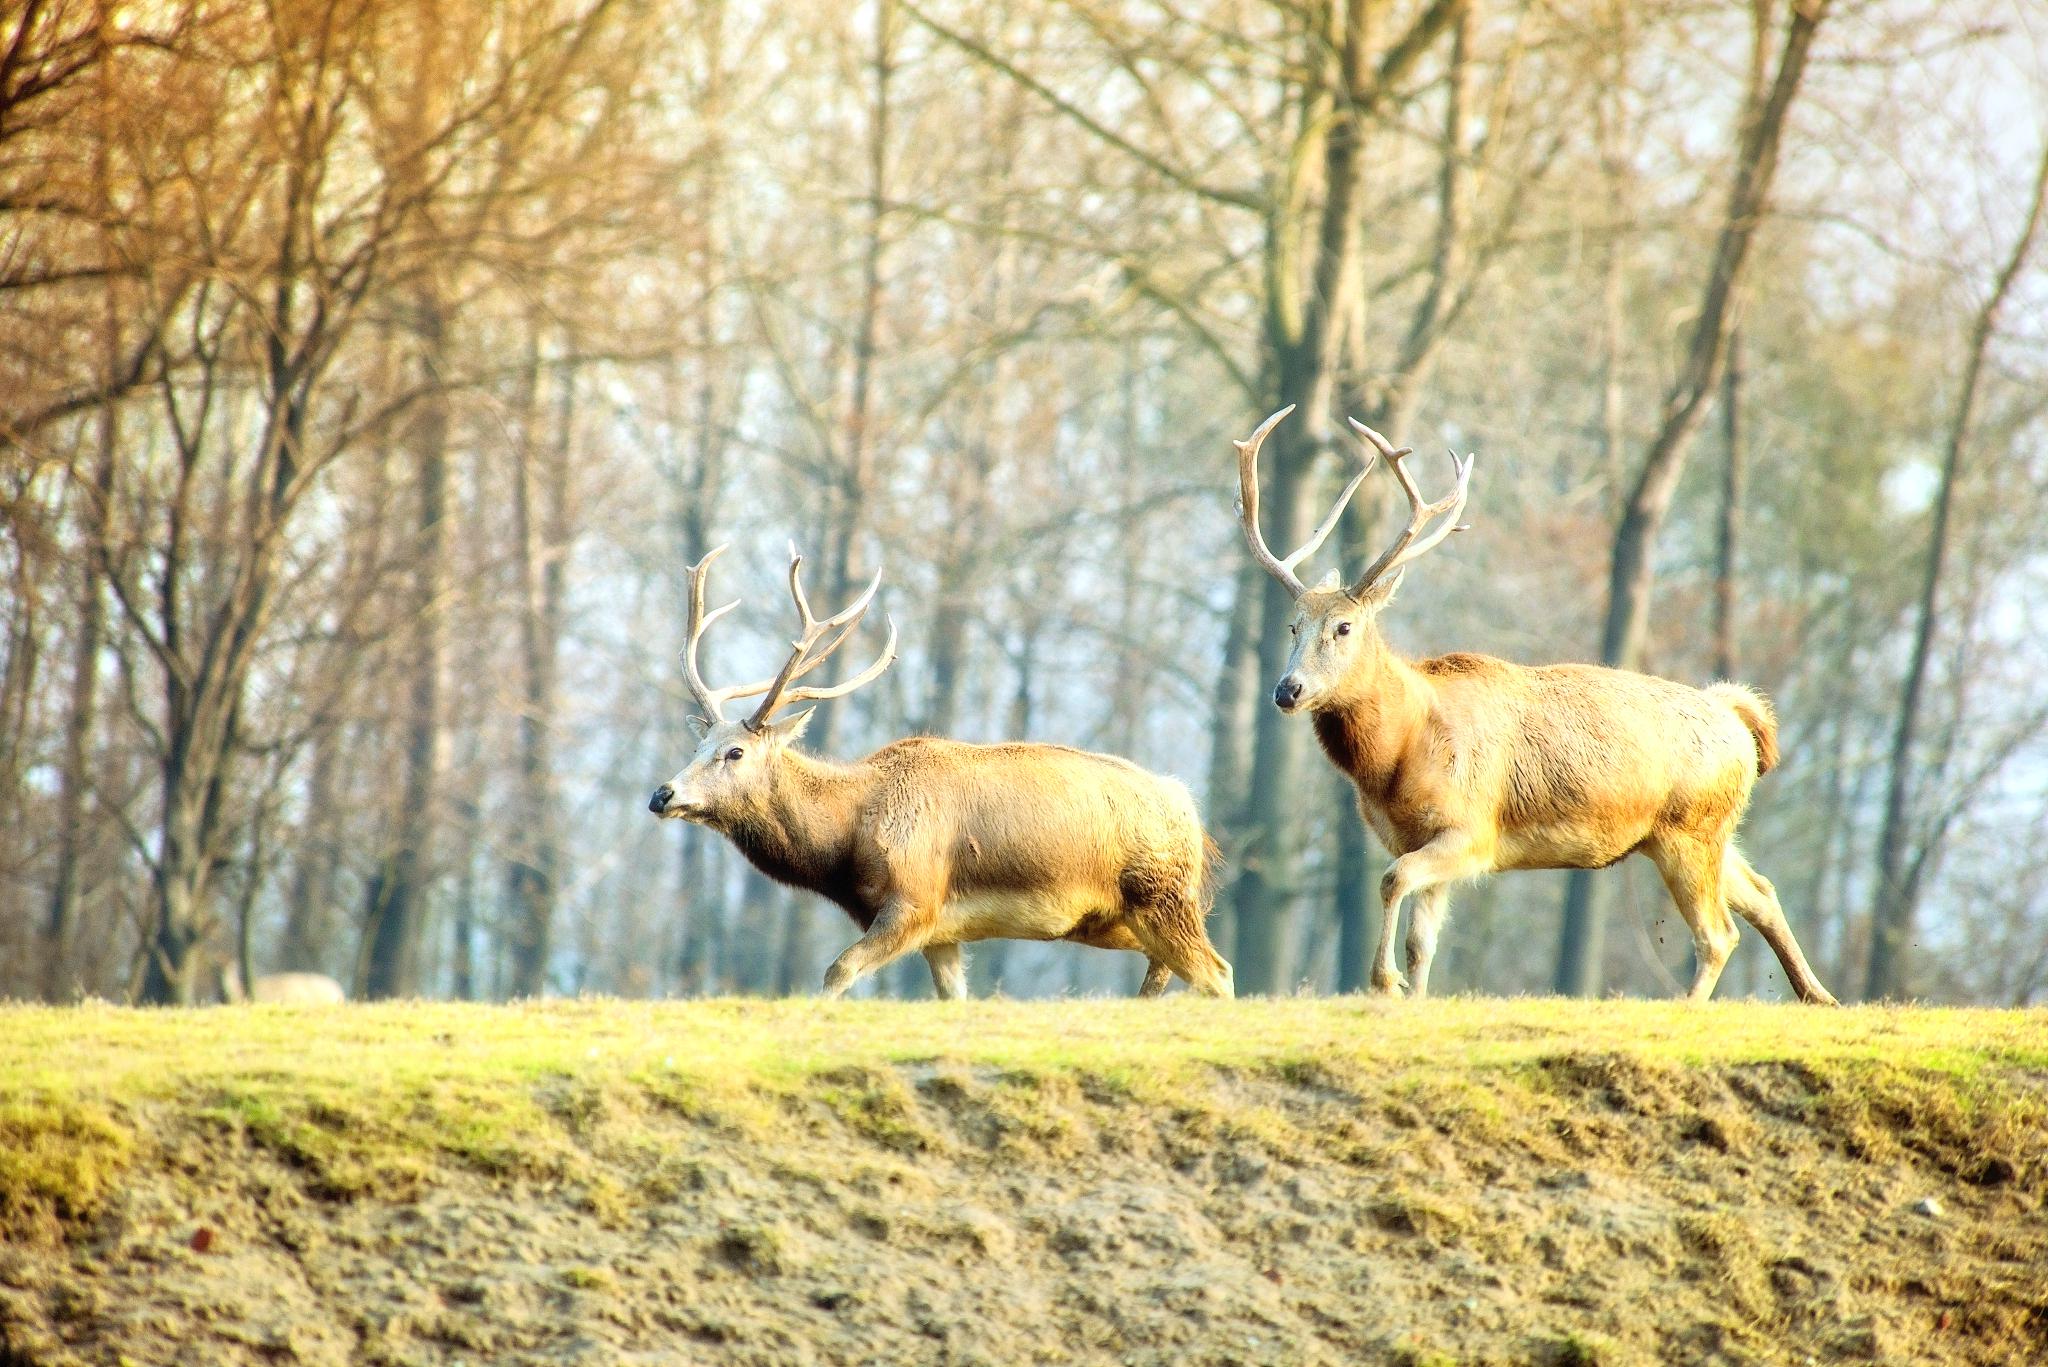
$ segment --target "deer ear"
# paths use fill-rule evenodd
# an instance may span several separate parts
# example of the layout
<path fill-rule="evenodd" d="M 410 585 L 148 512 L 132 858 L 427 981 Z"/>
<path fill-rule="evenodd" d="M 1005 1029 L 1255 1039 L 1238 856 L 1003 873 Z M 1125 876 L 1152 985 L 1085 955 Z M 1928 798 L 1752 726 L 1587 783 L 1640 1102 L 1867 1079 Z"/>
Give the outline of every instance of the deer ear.
<path fill-rule="evenodd" d="M 1370 586 L 1355 597 L 1361 606 L 1376 611 L 1391 603 L 1399 589 L 1406 572 L 1404 568 Z"/>
<path fill-rule="evenodd" d="M 1337 589 L 1343 585 L 1339 572 L 1336 568 L 1331 568 L 1313 587 L 1317 591 Z"/>
<path fill-rule="evenodd" d="M 700 740 L 709 733 L 712 723 L 707 719 L 693 713 L 686 716 L 686 722 L 689 728 Z"/>
<path fill-rule="evenodd" d="M 808 708 L 803 711 L 778 721 L 772 722 L 764 729 L 780 743 L 793 744 L 801 739 L 816 708 Z"/>

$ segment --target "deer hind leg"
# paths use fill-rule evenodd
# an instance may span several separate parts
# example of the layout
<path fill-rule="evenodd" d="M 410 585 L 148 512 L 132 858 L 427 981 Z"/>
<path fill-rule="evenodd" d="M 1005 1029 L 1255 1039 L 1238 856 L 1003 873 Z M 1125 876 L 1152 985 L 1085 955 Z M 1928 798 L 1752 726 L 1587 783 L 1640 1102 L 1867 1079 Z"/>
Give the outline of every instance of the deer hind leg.
<path fill-rule="evenodd" d="M 1182 978 L 1193 991 L 1208 996 L 1226 998 L 1234 997 L 1234 976 L 1230 965 L 1216 952 L 1207 935 L 1200 905 L 1191 899 L 1176 896 L 1168 903 L 1137 908 L 1127 922 L 1152 964 L 1145 981 L 1148 990 L 1158 976 L 1160 992 L 1164 990 L 1164 970 Z M 1158 994 L 1141 988 L 1141 996 Z"/>
<path fill-rule="evenodd" d="M 889 903 L 863 936 L 841 954 L 828 969 L 824 977 L 823 994 L 827 999 L 838 999 L 862 976 L 889 963 L 906 953 L 924 948 L 936 917 L 905 900 L 899 898 Z"/>
<path fill-rule="evenodd" d="M 967 979 L 961 947 L 957 944 L 927 945 L 923 951 L 931 976 L 935 994 L 940 1000 L 961 1000 L 968 996 Z"/>
<path fill-rule="evenodd" d="M 1407 972 L 1412 996 L 1418 999 L 1426 997 L 1430 972 L 1439 932 L 1449 910 L 1449 887 L 1440 884 L 1417 892 L 1412 903 L 1406 943 Z"/>
<path fill-rule="evenodd" d="M 1839 1005 L 1816 977 L 1792 933 L 1771 883 L 1753 868 L 1731 842 L 1723 860 L 1723 883 L 1729 907 L 1756 928 L 1776 955 L 1799 999 L 1810 1004 Z"/>
<path fill-rule="evenodd" d="M 1149 998 L 1163 995 L 1170 981 L 1171 971 L 1167 964 L 1157 959 L 1148 959 L 1147 971 L 1137 995 L 1141 998 Z"/>
<path fill-rule="evenodd" d="M 1667 835 L 1653 839 L 1645 851 L 1655 863 L 1672 898 L 1691 931 L 1695 946 L 1696 972 L 1688 995 L 1693 1001 L 1709 999 L 1739 938 L 1723 895 L 1721 847 L 1687 836 Z"/>

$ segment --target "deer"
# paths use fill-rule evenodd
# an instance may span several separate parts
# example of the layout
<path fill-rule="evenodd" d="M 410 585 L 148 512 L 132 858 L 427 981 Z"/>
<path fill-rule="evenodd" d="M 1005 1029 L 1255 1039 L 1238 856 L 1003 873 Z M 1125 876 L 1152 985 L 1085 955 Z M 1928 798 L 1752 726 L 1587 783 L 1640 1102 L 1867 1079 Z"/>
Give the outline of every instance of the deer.
<path fill-rule="evenodd" d="M 1451 454 L 1454 488 L 1426 503 L 1404 459 L 1413 453 L 1353 419 L 1363 465 L 1301 547 L 1282 559 L 1269 550 L 1259 525 L 1258 455 L 1264 440 L 1294 407 L 1272 413 L 1237 449 L 1239 482 L 1238 517 L 1251 555 L 1293 598 L 1292 648 L 1272 701 L 1285 714 L 1307 713 L 1325 756 L 1354 783 L 1360 815 L 1392 858 L 1380 883 L 1382 921 L 1370 983 L 1378 994 L 1424 996 L 1452 885 L 1503 870 L 1608 867 L 1637 852 L 1651 859 L 1691 933 L 1697 957 L 1689 998 L 1709 998 L 1738 939 L 1730 907 L 1763 935 L 1802 1002 L 1834 1004 L 1796 942 L 1772 885 L 1738 851 L 1733 838 L 1756 781 L 1780 760 L 1775 715 L 1763 695 L 1737 682 L 1701 688 L 1633 671 L 1576 663 L 1528 666 L 1470 652 L 1410 660 L 1390 648 L 1378 625 L 1410 565 L 1462 528 L 1474 457 Z M 1334 571 L 1310 587 L 1296 569 L 1324 544 L 1376 461 L 1390 469 L 1410 509 L 1407 525 L 1355 580 L 1345 584 Z M 1395 970 L 1394 940 L 1400 912 L 1412 900 L 1404 976 Z"/>
<path fill-rule="evenodd" d="M 313 972 L 285 972 L 255 975 L 252 991 L 244 991 L 239 968 L 232 962 L 225 965 L 219 972 L 219 989 L 222 1002 L 230 1004 L 332 1005 L 346 1002 L 346 992 L 337 980 L 327 975 Z"/>
<path fill-rule="evenodd" d="M 1147 956 L 1140 996 L 1159 996 L 1175 975 L 1204 996 L 1232 997 L 1233 973 L 1206 936 L 1207 883 L 1215 853 L 1187 788 L 1123 759 L 1045 743 L 974 744 L 924 735 L 895 741 L 852 763 L 833 762 L 797 748 L 814 708 L 777 718 L 792 704 L 838 699 L 875 680 L 897 657 L 893 619 L 882 651 L 868 666 L 831 687 L 800 684 L 848 640 L 877 594 L 880 571 L 845 609 L 822 620 L 814 615 L 801 579 L 803 558 L 792 546 L 787 585 L 799 619 L 799 634 L 772 680 L 712 688 L 699 670 L 699 644 L 706 629 L 740 601 L 705 612 L 706 579 L 721 545 L 689 568 L 684 676 L 702 716 L 691 718 L 701 738 L 687 766 L 652 793 L 647 807 L 659 818 L 694 822 L 722 834 L 763 875 L 841 906 L 863 933 L 825 972 L 822 994 L 838 999 L 863 976 L 911 952 L 922 952 L 939 999 L 961 999 L 968 993 L 961 945 L 986 939 L 1060 940 Z M 727 717 L 725 704 L 754 696 L 761 700 L 742 720 Z"/>

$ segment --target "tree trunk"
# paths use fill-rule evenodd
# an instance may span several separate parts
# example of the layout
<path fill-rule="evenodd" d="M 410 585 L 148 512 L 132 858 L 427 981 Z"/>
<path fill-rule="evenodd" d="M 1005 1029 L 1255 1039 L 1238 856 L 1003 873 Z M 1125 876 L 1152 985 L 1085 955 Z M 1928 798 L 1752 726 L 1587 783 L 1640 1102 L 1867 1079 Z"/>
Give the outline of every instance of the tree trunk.
<path fill-rule="evenodd" d="M 1722 414 L 1726 461 L 1723 474 L 1722 497 L 1717 535 L 1713 625 L 1715 678 L 1729 680 L 1737 678 L 1739 657 L 1735 624 L 1735 607 L 1745 466 L 1741 435 L 1741 390 L 1744 377 L 1739 333 L 1732 333 L 1723 381 Z"/>
<path fill-rule="evenodd" d="M 373 999 L 409 996 L 418 992 L 418 960 L 423 923 L 432 812 L 438 780 L 440 731 L 441 607 L 446 539 L 445 510 L 448 488 L 449 404 L 444 394 L 426 398 L 412 426 L 410 445 L 416 465 L 417 534 L 412 582 L 410 679 L 406 703 L 402 785 L 397 808 L 392 846 L 372 884 L 377 891 L 370 908 L 370 941 L 363 994 Z M 438 300 L 424 295 L 418 302 L 417 324 L 426 380 L 432 384 L 441 372 L 446 323 Z"/>
<path fill-rule="evenodd" d="M 1349 0 L 1340 18 L 1334 10 L 1326 16 L 1332 31 L 1318 36 L 1335 57 L 1326 100 L 1312 100 L 1303 115 L 1313 125 L 1327 103 L 1334 113 L 1324 137 L 1322 166 L 1324 195 L 1308 289 L 1299 299 L 1282 263 L 1269 270 L 1268 347 L 1277 358 L 1278 406 L 1294 403 L 1300 412 L 1276 433 L 1265 535 L 1269 543 L 1292 548 L 1306 532 L 1306 498 L 1314 463 L 1330 442 L 1330 412 L 1348 319 L 1360 305 L 1363 221 L 1358 204 L 1363 177 L 1360 149 L 1363 119 L 1375 96 L 1367 61 L 1367 0 Z M 1263 705 L 1256 712 L 1241 868 L 1232 895 L 1235 914 L 1235 975 L 1240 991 L 1277 994 L 1288 990 L 1285 945 L 1299 814 L 1291 809 L 1302 742 L 1300 721 Z M 1258 635 L 1261 682 L 1278 677 L 1290 647 L 1286 629 L 1295 608 L 1287 589 L 1270 576 L 1262 576 Z M 1269 224 L 1268 255 L 1278 264 L 1290 260 L 1299 227 L 1282 208 Z M 1432 8 L 1448 19 L 1460 5 Z"/>
<path fill-rule="evenodd" d="M 877 0 L 871 68 L 874 101 L 869 124 L 868 151 L 867 220 L 862 252 L 861 299 L 855 330 L 852 385 L 847 418 L 840 494 L 829 557 L 828 581 L 833 612 L 848 603 L 855 592 L 855 566 L 874 480 L 872 418 L 873 380 L 883 288 L 884 220 L 887 210 L 895 6 L 888 0 Z M 779 984 L 808 983 L 813 951 L 813 908 L 808 897 L 788 897 L 782 936 L 783 958 L 776 975 Z M 823 706 L 809 728 L 811 742 L 821 753 L 830 749 L 838 709 Z"/>
<path fill-rule="evenodd" d="M 686 996 L 700 993 L 728 968 L 717 952 L 722 910 L 717 898 L 708 891 L 716 885 L 707 875 L 709 847 L 714 835 L 693 823 L 678 823 L 681 827 L 678 855 L 680 938 L 677 985 Z M 724 452 L 709 345 L 715 331 L 707 295 L 699 312 L 700 373 L 696 393 L 696 444 L 688 495 L 676 519 L 684 564 L 696 564 L 710 548 L 709 516 L 719 496 Z M 681 728 L 682 754 L 693 750 L 697 737 L 686 728 Z"/>
<path fill-rule="evenodd" d="M 1713 674 L 1716 679 L 1733 680 L 1738 676 L 1739 658 L 1735 613 L 1746 455 L 1742 443 L 1742 388 L 1744 376 L 1740 331 L 1731 332 L 1722 388 L 1721 413 L 1725 453 L 1716 545 L 1713 627 Z M 1760 987 L 1761 955 L 1745 954 L 1732 966 L 1742 995 L 1754 997 Z"/>
<path fill-rule="evenodd" d="M 1246 815 L 1243 785 L 1248 752 L 1247 738 L 1252 729 L 1258 689 L 1255 616 L 1265 575 L 1247 554 L 1241 557 L 1231 586 L 1231 609 L 1226 623 L 1222 659 L 1211 701 L 1209 762 L 1204 804 L 1209 827 L 1228 863 L 1236 863 L 1241 852 Z M 1218 898 L 1212 924 L 1213 938 L 1220 944 L 1234 944 L 1235 918 L 1228 898 Z"/>
<path fill-rule="evenodd" d="M 450 991 L 457 1001 L 472 1001 L 477 999 L 477 979 L 475 950 L 476 926 L 475 914 L 477 891 L 476 867 L 482 818 L 477 803 L 466 801 L 460 804 L 462 853 L 450 934 Z"/>
<path fill-rule="evenodd" d="M 1744 118 L 1733 186 L 1684 365 L 1664 405 L 1662 418 L 1625 505 L 1614 538 L 1600 656 L 1602 663 L 1618 668 L 1637 668 L 1647 641 L 1655 540 L 1669 512 L 1685 462 L 1723 368 L 1740 304 L 1740 290 L 1756 233 L 1774 179 L 1784 128 L 1828 0 L 1796 0 L 1771 91 L 1754 117 Z M 1568 879 L 1554 986 L 1563 994 L 1596 995 L 1603 980 L 1604 906 L 1594 898 L 1591 871 L 1573 870 Z"/>
<path fill-rule="evenodd" d="M 2039 231 L 2048 194 L 2048 149 L 2044 149 L 2023 229 L 1974 322 L 1966 364 L 1951 419 L 1915 619 L 1912 649 L 1904 681 L 1889 754 L 1883 822 L 1877 848 L 1877 882 L 1871 916 L 1871 938 L 1863 992 L 1867 999 L 1895 998 L 1906 991 L 1906 958 L 1918 896 L 1918 880 L 1909 876 L 1909 832 L 1913 769 L 1941 593 L 1951 547 L 1954 498 L 1968 452 L 1986 357 L 2005 304 L 2025 266 Z"/>
<path fill-rule="evenodd" d="M 336 725 L 322 725 L 313 737 L 313 755 L 307 789 L 307 820 L 297 833 L 293 855 L 293 877 L 287 894 L 286 919 L 279 961 L 286 971 L 322 971 L 324 949 L 333 933 L 331 904 L 338 853 L 334 831 L 335 768 L 339 762 L 340 736 Z"/>
<path fill-rule="evenodd" d="M 544 513 L 536 520 L 533 467 L 537 453 L 531 437 L 522 443 L 514 484 L 514 534 L 521 599 L 520 636 L 522 707 L 519 726 L 520 850 L 507 875 L 513 921 L 512 996 L 537 997 L 545 992 L 556 899 L 558 803 L 554 785 L 553 734 L 555 723 L 556 681 L 568 546 L 568 486 L 575 394 L 574 368 L 563 368 L 555 434 L 546 458 Z"/>

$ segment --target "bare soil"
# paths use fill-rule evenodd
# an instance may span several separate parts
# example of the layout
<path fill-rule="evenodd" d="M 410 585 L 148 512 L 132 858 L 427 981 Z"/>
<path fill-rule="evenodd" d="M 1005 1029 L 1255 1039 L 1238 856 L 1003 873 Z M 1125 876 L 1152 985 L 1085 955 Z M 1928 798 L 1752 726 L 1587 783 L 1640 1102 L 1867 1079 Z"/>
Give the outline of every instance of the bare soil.
<path fill-rule="evenodd" d="M 1172 1100 L 1145 1099 L 1113 1077 L 931 1061 L 821 1069 L 743 1114 L 558 1078 L 532 1081 L 574 1163 L 508 1172 L 438 1154 L 359 1183 L 342 1182 L 307 1149 L 207 1107 L 154 1101 L 123 1110 L 138 1147 L 116 1190 L 91 1213 L 0 1247 L 0 1367 L 125 1363 L 1283 1364 L 2048 1363 L 2048 1140 L 2040 1124 L 2043 1077 L 2022 1067 L 1974 1081 L 1910 1069 L 1816 1068 L 1789 1060 L 1698 1065 L 1647 1061 L 1621 1049 L 1564 1049 L 1522 1067 L 1387 1078 L 1319 1064 L 1210 1068 Z"/>

